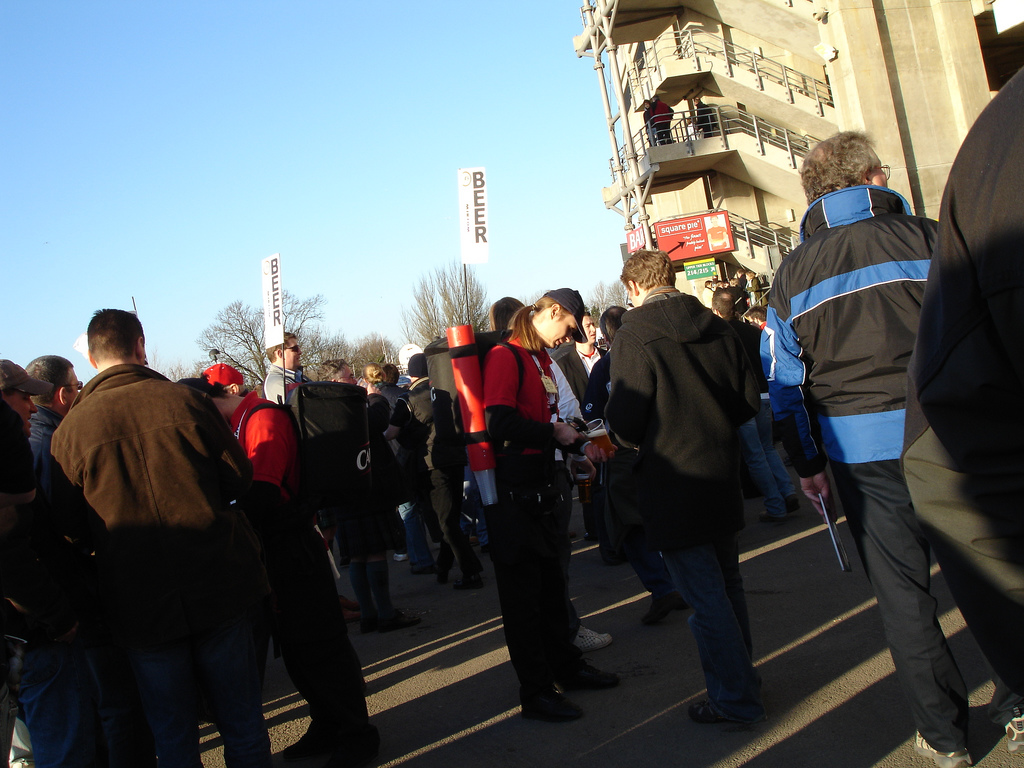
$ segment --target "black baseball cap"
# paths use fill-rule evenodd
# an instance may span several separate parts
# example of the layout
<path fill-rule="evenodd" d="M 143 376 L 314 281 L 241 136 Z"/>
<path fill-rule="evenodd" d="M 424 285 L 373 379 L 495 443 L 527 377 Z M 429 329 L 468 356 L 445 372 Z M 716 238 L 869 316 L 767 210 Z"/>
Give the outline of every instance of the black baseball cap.
<path fill-rule="evenodd" d="M 579 343 L 586 343 L 588 339 L 582 327 L 582 321 L 586 312 L 583 300 L 579 292 L 570 288 L 561 288 L 546 292 L 544 296 L 553 300 L 573 316 L 576 322 L 576 327 L 571 334 L 573 340 Z"/>

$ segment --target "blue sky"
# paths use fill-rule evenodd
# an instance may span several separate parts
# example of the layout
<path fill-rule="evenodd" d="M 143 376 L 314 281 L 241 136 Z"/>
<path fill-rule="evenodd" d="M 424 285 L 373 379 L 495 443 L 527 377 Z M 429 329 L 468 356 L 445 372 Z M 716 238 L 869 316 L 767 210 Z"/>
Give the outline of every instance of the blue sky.
<path fill-rule="evenodd" d="M 0 248 L 5 289 L 0 355 L 24 364 L 39 354 L 62 354 L 87 367 L 70 347 L 96 308 L 138 306 L 151 353 L 166 363 L 206 357 L 193 341 L 219 310 L 232 301 L 260 302 L 260 259 L 281 252 L 285 288 L 302 297 L 322 292 L 327 298 L 327 325 L 353 338 L 379 330 L 401 344 L 400 318 L 420 275 L 459 256 L 456 173 L 459 167 L 487 167 L 491 263 L 474 268 L 492 300 L 569 285 L 586 294 L 597 281 L 617 279 L 623 219 L 603 206 L 599 188 L 610 183 L 608 138 L 592 59 L 576 59 L 571 38 L 582 30 L 577 2 L 526 0 L 513 5 L 443 0 L 435 3 L 247 2 L 33 2 L 0 3 L 0 190 Z"/>

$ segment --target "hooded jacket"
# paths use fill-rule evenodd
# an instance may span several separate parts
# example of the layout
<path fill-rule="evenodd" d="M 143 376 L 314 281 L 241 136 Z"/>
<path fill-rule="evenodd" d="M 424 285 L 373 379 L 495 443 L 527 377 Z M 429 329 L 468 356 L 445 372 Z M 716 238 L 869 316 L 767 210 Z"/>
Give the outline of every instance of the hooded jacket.
<path fill-rule="evenodd" d="M 652 550 L 672 550 L 705 543 L 743 528 L 743 501 L 740 483 L 740 458 L 737 428 L 759 411 L 760 397 L 749 359 L 735 331 L 692 296 L 674 292 L 649 295 L 642 306 L 627 313 L 614 341 L 611 357 L 611 389 L 604 416 L 622 444 L 639 447 L 639 456 L 634 471 L 638 477 L 640 507 L 649 543 Z"/>
<path fill-rule="evenodd" d="M 775 419 L 782 423 L 785 446 L 799 475 L 806 478 L 823 470 L 828 457 L 848 464 L 899 459 L 903 442 L 907 371 L 915 340 L 928 270 L 937 235 L 935 221 L 910 215 L 909 205 L 901 195 L 887 188 L 865 185 L 850 187 L 822 196 L 807 210 L 801 225 L 802 244 L 786 257 L 773 282 L 761 352 Z"/>
<path fill-rule="evenodd" d="M 256 539 L 243 514 L 229 504 L 249 488 L 253 468 L 223 419 L 206 396 L 183 385 L 172 383 L 158 373 L 140 365 L 116 365 L 101 372 L 86 385 L 52 437 L 52 453 L 71 482 L 83 489 L 85 499 L 96 515 L 92 518 L 101 597 L 115 640 L 136 649 L 165 643 L 220 626 L 238 617 L 269 590 Z"/>

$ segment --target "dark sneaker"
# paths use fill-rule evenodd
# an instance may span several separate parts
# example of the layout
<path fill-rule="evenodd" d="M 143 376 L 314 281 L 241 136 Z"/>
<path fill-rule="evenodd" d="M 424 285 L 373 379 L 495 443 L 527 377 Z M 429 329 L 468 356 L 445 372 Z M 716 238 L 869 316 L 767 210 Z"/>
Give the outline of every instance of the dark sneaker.
<path fill-rule="evenodd" d="M 651 607 L 646 614 L 642 617 L 641 622 L 646 625 L 652 625 L 664 619 L 673 610 L 685 610 L 689 606 L 678 592 L 673 591 L 659 598 L 652 598 L 652 602 Z"/>
<path fill-rule="evenodd" d="M 530 698 L 522 703 L 522 716 L 527 719 L 535 719 L 553 722 L 562 722 L 577 719 L 583 714 L 580 708 L 560 693 L 554 690 L 549 690 Z"/>
<path fill-rule="evenodd" d="M 415 616 L 407 616 L 400 611 L 396 611 L 394 616 L 388 619 L 378 619 L 377 624 L 377 632 L 382 633 L 408 628 L 421 622 L 421 617 Z"/>
<path fill-rule="evenodd" d="M 287 761 L 302 760 L 332 752 L 339 744 L 339 735 L 335 732 L 323 729 L 311 724 L 304 735 L 296 742 L 282 751 L 283 758 Z"/>
<path fill-rule="evenodd" d="M 465 575 L 453 583 L 453 589 L 458 590 L 481 589 L 484 585 L 482 579 L 479 573 L 466 576 Z"/>
<path fill-rule="evenodd" d="M 695 722 L 703 724 L 712 724 L 726 722 L 730 720 L 720 713 L 708 699 L 691 705 L 688 710 L 689 717 Z"/>

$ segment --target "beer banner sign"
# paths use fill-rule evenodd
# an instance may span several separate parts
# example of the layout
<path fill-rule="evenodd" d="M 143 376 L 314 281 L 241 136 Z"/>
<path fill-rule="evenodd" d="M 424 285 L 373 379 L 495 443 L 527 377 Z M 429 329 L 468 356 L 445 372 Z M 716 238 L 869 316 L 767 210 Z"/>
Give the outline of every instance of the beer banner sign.
<path fill-rule="evenodd" d="M 463 264 L 480 264 L 488 262 L 488 240 L 487 193 L 485 167 L 458 169 L 459 199 L 459 213 L 461 248 L 461 259 Z"/>
<path fill-rule="evenodd" d="M 280 254 L 278 253 L 262 260 L 262 284 L 265 325 L 264 334 L 264 344 L 266 349 L 282 344 L 284 340 L 283 293 L 281 279 Z"/>

